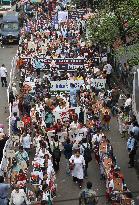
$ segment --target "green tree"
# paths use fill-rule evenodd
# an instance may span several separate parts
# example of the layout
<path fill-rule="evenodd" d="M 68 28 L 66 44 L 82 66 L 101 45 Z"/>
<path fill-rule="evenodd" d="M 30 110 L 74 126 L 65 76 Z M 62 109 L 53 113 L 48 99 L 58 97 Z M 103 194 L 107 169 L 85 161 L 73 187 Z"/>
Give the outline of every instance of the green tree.
<path fill-rule="evenodd" d="M 129 42 L 137 39 L 137 35 L 139 32 L 139 0 L 120 0 L 112 1 L 114 0 L 109 0 L 103 4 L 102 4 L 94 14 L 94 16 L 88 21 L 88 25 L 90 40 L 93 42 L 99 42 L 108 45 L 113 45 L 113 43 L 117 40 L 115 39 L 120 39 L 123 45 L 125 45 L 129 43 Z"/>

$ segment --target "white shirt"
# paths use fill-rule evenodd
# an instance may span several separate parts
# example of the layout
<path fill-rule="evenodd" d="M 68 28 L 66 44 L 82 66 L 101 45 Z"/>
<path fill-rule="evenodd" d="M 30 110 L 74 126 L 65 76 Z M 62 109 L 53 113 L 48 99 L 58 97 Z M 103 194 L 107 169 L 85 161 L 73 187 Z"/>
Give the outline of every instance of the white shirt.
<path fill-rule="evenodd" d="M 15 97 L 18 93 L 18 92 L 15 86 L 12 87 L 13 94 Z"/>
<path fill-rule="evenodd" d="M 11 196 L 10 205 L 14 204 L 15 205 L 22 205 L 22 204 L 25 200 L 26 204 L 28 204 L 26 195 L 23 189 L 19 189 L 19 192 L 18 192 L 15 190 L 12 191 Z"/>
<path fill-rule="evenodd" d="M 4 133 L 4 132 L 3 128 L 0 128 L 0 133 Z"/>
<path fill-rule="evenodd" d="M 92 138 L 92 142 L 96 142 L 94 141 L 100 142 L 102 140 L 102 136 L 104 136 L 103 132 L 102 134 L 94 134 Z"/>
<path fill-rule="evenodd" d="M 104 67 L 104 70 L 106 70 L 106 74 L 111 74 L 112 70 L 112 66 L 110 64 L 106 64 Z"/>
<path fill-rule="evenodd" d="M 51 198 L 50 191 L 45 191 L 47 192 L 43 192 L 42 200 L 44 200 L 48 201 L 50 196 L 50 200 Z"/>
<path fill-rule="evenodd" d="M 7 69 L 4 67 L 0 67 L 0 77 L 6 77 L 7 75 Z"/>
<path fill-rule="evenodd" d="M 127 107 L 131 105 L 132 100 L 133 99 L 129 98 L 125 101 L 125 107 Z"/>
<path fill-rule="evenodd" d="M 31 138 L 29 134 L 27 134 L 24 138 L 23 136 L 22 142 L 23 148 L 30 148 L 31 142 Z"/>

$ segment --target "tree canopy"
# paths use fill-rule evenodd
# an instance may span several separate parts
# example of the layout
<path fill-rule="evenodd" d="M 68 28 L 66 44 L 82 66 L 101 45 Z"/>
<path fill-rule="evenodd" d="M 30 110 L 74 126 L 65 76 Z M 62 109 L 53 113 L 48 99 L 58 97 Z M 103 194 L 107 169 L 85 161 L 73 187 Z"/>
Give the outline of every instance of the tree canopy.
<path fill-rule="evenodd" d="M 90 19 L 88 21 L 88 26 L 90 39 L 91 41 L 96 43 L 97 42 L 107 45 L 114 45 L 115 41 L 119 43 L 119 47 L 121 45 L 127 45 L 131 43 L 132 41 L 136 41 L 139 35 L 139 0 L 115 0 L 117 1 L 110 0 L 106 0 L 108 1 L 104 1 L 104 3 L 98 5 L 98 9 L 94 11 L 94 16 Z"/>

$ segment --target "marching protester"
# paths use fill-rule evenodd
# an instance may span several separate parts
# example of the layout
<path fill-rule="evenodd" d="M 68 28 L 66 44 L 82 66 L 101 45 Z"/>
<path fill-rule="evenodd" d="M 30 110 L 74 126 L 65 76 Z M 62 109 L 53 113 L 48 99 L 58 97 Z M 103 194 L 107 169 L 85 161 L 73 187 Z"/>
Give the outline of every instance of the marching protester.
<path fill-rule="evenodd" d="M 69 174 L 70 174 L 69 160 L 70 159 L 72 155 L 72 150 L 73 152 L 72 147 L 73 149 L 73 144 L 71 143 L 69 137 L 64 144 L 64 153 L 66 160 L 66 166 L 67 164 L 66 169 L 66 173 Z"/>
<path fill-rule="evenodd" d="M 75 152 L 75 154 L 71 156 L 70 160 L 69 158 L 71 173 L 72 173 L 73 181 L 79 184 L 79 187 L 82 188 L 82 187 L 84 176 L 85 161 L 83 156 L 80 153 L 80 149 L 76 149 Z"/>
<path fill-rule="evenodd" d="M 4 86 L 7 87 L 7 69 L 3 63 L 2 66 L 0 68 L 0 74 L 2 86 L 3 88 Z"/>
<path fill-rule="evenodd" d="M 130 136 L 127 142 L 127 146 L 129 154 L 129 168 L 135 167 L 134 166 L 134 162 L 136 153 L 137 145 L 137 141 L 136 140 L 133 132 L 130 132 Z"/>
<path fill-rule="evenodd" d="M 10 201 L 10 205 L 14 204 L 15 205 L 20 205 L 27 204 L 28 205 L 29 203 L 27 199 L 26 195 L 23 189 L 19 189 L 19 185 L 16 185 L 14 190 L 12 191 Z"/>
<path fill-rule="evenodd" d="M 8 203 L 8 197 L 10 189 L 10 184 L 6 184 L 4 181 L 4 177 L 2 176 L 0 176 L 0 204 L 5 205 L 9 204 Z"/>
<path fill-rule="evenodd" d="M 119 97 L 118 89 L 111 84 L 111 79 L 113 68 L 110 62 L 102 57 L 103 51 L 96 45 L 89 46 L 84 38 L 87 20 L 83 16 L 76 19 L 62 15 L 60 19 L 55 19 L 58 15 L 58 11 L 67 12 L 66 3 L 62 1 L 53 0 L 36 4 L 30 4 L 32 12 L 31 16 L 25 13 L 23 25 L 20 32 L 20 39 L 17 54 L 17 63 L 18 74 L 21 78 L 20 91 L 13 82 L 11 90 L 10 99 L 12 106 L 12 110 L 11 123 L 13 143 L 15 145 L 12 160 L 8 158 L 10 178 L 12 185 L 16 185 L 11 194 L 10 205 L 20 205 L 32 203 L 47 204 L 52 205 L 57 192 L 56 177 L 63 168 L 61 163 L 63 152 L 65 156 L 64 161 L 66 167 L 65 171 L 70 179 L 72 175 L 73 181 L 78 184 L 80 189 L 83 187 L 83 183 L 88 176 L 88 171 L 93 155 L 97 163 L 100 173 L 100 178 L 106 181 L 106 194 L 109 200 L 113 200 L 112 194 L 118 198 L 114 183 L 118 181 L 121 186 L 119 191 L 123 192 L 124 182 L 124 178 L 121 173 L 121 170 L 117 171 L 117 162 L 114 154 L 112 145 L 107 135 L 111 127 L 112 114 L 119 117 L 119 124 L 121 124 L 121 135 L 124 132 L 123 117 L 129 122 L 132 98 L 128 94 L 122 110 L 117 109 Z M 98 200 L 96 192 L 92 190 L 92 182 L 87 182 L 86 188 L 81 191 L 79 197 L 79 205 L 93 205 L 97 204 Z M 131 135 L 128 140 L 127 147 L 129 152 L 130 166 L 133 167 L 136 147 L 135 137 L 138 138 L 138 126 L 134 121 Z M 7 70 L 3 64 L 0 71 L 2 86 L 7 86 Z M 14 140 L 17 139 L 17 144 Z"/>
<path fill-rule="evenodd" d="M 88 175 L 87 173 L 88 165 L 88 164 L 92 159 L 90 147 L 89 143 L 88 143 L 86 138 L 83 138 L 82 141 L 82 143 L 80 147 L 80 151 L 83 156 L 85 161 L 84 176 L 86 179 Z"/>
<path fill-rule="evenodd" d="M 56 137 L 55 136 L 54 141 L 51 142 L 51 149 L 53 160 L 53 162 L 54 170 L 57 171 L 59 170 L 59 166 L 61 155 L 61 149 L 60 151 L 61 147 L 61 144 L 58 139 L 58 137 Z"/>
<path fill-rule="evenodd" d="M 79 195 L 79 205 L 96 205 L 98 203 L 98 199 L 96 195 L 96 192 L 92 190 L 92 183 L 88 181 L 86 185 L 86 188 L 81 191 Z"/>

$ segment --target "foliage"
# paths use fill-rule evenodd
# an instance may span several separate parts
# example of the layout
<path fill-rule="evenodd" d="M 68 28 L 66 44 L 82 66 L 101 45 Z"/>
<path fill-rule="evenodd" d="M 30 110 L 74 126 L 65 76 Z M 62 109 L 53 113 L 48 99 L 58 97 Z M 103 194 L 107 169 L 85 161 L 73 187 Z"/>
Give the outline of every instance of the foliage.
<path fill-rule="evenodd" d="M 137 37 L 138 32 L 139 34 L 139 0 L 120 0 L 112 1 L 114 0 L 109 0 L 103 4 L 102 4 L 94 14 L 94 16 L 88 21 L 88 25 L 90 40 L 94 42 L 99 42 L 108 45 L 112 46 L 116 39 L 120 39 L 123 45 L 126 44 L 130 43 L 130 41 L 135 40 Z"/>
<path fill-rule="evenodd" d="M 139 41 L 138 43 L 131 45 L 127 47 L 121 47 L 115 52 L 115 56 L 118 61 L 122 60 L 120 59 L 125 59 L 126 57 L 126 59 L 131 66 L 138 65 L 139 63 Z"/>
<path fill-rule="evenodd" d="M 109 13 L 109 15 L 104 9 L 103 11 L 95 13 L 94 17 L 93 17 L 88 21 L 89 31 L 89 35 L 92 42 L 96 43 L 100 43 L 104 44 L 111 45 L 111 44 L 114 40 L 115 39 L 119 36 L 119 31 L 117 22 L 117 18 L 113 13 Z"/>

